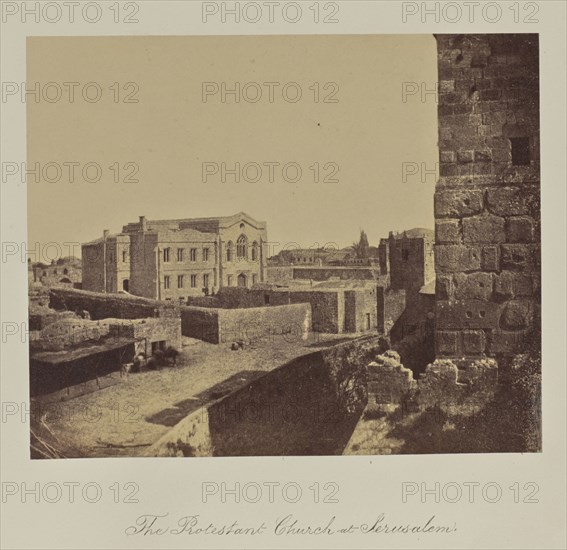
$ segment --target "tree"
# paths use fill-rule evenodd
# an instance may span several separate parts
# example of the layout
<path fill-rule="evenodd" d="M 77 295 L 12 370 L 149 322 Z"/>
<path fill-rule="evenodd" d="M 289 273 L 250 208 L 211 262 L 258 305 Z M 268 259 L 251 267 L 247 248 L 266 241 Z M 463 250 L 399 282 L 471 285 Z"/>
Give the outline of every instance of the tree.
<path fill-rule="evenodd" d="M 352 248 L 355 254 L 357 259 L 367 259 L 369 256 L 369 243 L 368 238 L 364 230 L 360 230 L 360 236 L 358 242 L 353 243 Z"/>

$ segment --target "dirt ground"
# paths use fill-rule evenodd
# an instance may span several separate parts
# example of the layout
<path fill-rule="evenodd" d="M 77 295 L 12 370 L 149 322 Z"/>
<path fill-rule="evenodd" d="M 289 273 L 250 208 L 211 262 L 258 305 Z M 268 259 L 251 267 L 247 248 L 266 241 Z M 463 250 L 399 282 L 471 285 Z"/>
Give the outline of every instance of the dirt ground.
<path fill-rule="evenodd" d="M 240 387 L 252 380 L 294 358 L 335 344 L 348 339 L 343 335 L 326 335 L 314 335 L 306 341 L 294 339 L 290 342 L 280 335 L 238 351 L 232 351 L 229 344 L 216 345 L 184 337 L 182 350 L 175 367 L 167 367 L 160 370 L 137 373 L 124 378 L 114 377 L 115 384 L 68 400 L 53 402 L 32 402 L 32 410 L 37 412 L 35 419 L 44 432 L 49 430 L 51 443 L 57 445 L 64 457 L 78 457 L 138 456 L 173 426 L 188 414 Z"/>

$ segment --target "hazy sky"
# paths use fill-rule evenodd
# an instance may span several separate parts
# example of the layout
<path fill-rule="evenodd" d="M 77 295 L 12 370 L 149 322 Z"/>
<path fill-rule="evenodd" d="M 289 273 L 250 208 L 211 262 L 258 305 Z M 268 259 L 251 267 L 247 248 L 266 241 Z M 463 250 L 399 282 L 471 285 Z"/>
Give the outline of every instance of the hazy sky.
<path fill-rule="evenodd" d="M 373 245 L 390 231 L 433 226 L 433 175 L 423 184 L 419 174 L 402 181 L 403 162 L 425 163 L 432 169 L 437 159 L 437 109 L 432 95 L 423 103 L 416 94 L 402 101 L 403 82 L 432 87 L 437 79 L 435 41 L 431 35 L 385 35 L 375 36 L 146 37 L 64 37 L 27 39 L 28 89 L 37 81 L 50 101 L 27 99 L 28 163 L 58 163 L 63 170 L 59 181 L 28 182 L 29 243 L 87 241 L 98 237 L 106 227 L 115 233 L 142 214 L 151 219 L 229 215 L 242 210 L 268 224 L 268 240 L 282 244 L 294 242 L 305 248 L 331 242 L 343 246 L 351 244 L 362 227 Z M 221 179 L 222 162 L 230 170 L 236 164 L 257 163 L 262 166 L 262 179 L 256 183 Z M 296 184 L 283 179 L 282 165 L 295 162 L 302 167 L 302 177 Z M 234 88 L 237 81 L 242 89 L 239 104 L 229 95 L 222 101 L 220 88 Z M 321 180 L 337 165 L 336 182 L 315 182 L 315 163 L 319 163 Z M 96 179 L 96 165 L 101 166 L 101 181 L 88 183 L 81 175 L 86 163 L 94 163 L 86 175 Z M 220 171 L 203 182 L 203 162 L 216 163 Z M 203 82 L 217 83 L 220 91 L 203 101 Z M 138 166 L 137 183 L 124 182 L 130 171 L 129 162 Z M 65 162 L 77 162 L 75 181 L 70 183 Z M 54 181 L 59 177 L 54 165 L 45 172 Z M 247 174 L 248 180 L 256 176 L 253 165 Z M 299 101 L 292 102 L 299 88 L 303 94 Z M 297 176 L 290 165 L 287 180 Z M 275 181 L 269 182 L 272 161 Z M 137 103 L 124 102 L 130 95 Z M 97 101 L 97 85 L 103 94 Z M 71 88 L 76 98 L 69 102 Z M 263 96 L 253 103 L 259 90 Z"/>

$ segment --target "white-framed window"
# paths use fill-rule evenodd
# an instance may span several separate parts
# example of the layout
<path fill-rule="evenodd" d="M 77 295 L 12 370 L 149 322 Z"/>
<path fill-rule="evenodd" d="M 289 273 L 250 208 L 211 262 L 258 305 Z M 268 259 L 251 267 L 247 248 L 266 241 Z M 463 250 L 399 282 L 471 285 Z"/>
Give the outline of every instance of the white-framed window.
<path fill-rule="evenodd" d="M 177 261 L 179 262 L 183 262 L 184 256 L 184 249 L 182 248 L 178 248 L 177 251 Z"/>
<path fill-rule="evenodd" d="M 170 276 L 166 275 L 165 277 L 164 275 L 164 289 L 169 289 L 170 287 Z"/>
<path fill-rule="evenodd" d="M 209 261 L 209 257 L 210 249 L 208 248 L 203 248 L 203 261 Z"/>
<path fill-rule="evenodd" d="M 190 261 L 192 262 L 196 262 L 197 260 L 197 249 L 195 248 L 191 248 L 190 251 Z"/>
<path fill-rule="evenodd" d="M 182 275 L 178 275 L 177 278 L 177 287 L 179 288 L 183 288 L 184 286 L 184 276 Z"/>
<path fill-rule="evenodd" d="M 191 288 L 196 288 L 197 286 L 197 282 L 198 282 L 196 274 L 192 274 L 190 277 L 190 280 Z"/>
<path fill-rule="evenodd" d="M 170 261 L 170 248 L 164 248 L 163 251 L 163 262 L 166 263 Z"/>

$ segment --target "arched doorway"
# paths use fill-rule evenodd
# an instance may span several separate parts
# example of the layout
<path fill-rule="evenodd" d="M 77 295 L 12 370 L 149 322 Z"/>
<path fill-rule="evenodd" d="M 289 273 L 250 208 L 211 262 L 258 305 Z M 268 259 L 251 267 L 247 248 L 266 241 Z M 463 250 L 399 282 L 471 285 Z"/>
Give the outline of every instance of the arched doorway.
<path fill-rule="evenodd" d="M 247 276 L 242 273 L 238 275 L 237 280 L 237 286 L 239 287 L 246 288 L 247 286 Z"/>
<path fill-rule="evenodd" d="M 122 289 L 127 292 L 129 292 L 129 279 L 124 279 L 122 283 Z"/>

